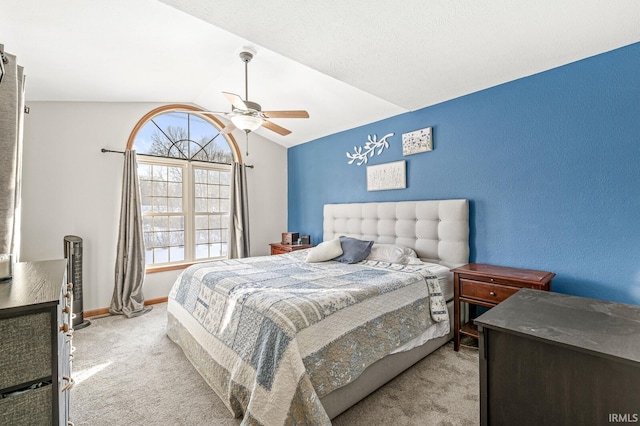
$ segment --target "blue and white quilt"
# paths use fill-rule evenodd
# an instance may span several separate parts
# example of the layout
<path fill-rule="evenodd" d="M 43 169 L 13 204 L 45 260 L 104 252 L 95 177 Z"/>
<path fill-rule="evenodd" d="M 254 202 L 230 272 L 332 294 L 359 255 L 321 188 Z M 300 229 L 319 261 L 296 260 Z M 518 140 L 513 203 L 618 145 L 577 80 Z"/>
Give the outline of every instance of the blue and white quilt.
<path fill-rule="evenodd" d="M 337 262 L 304 263 L 305 250 L 289 254 L 219 261 L 191 266 L 178 278 L 169 295 L 167 334 L 181 346 L 194 365 L 235 416 L 244 416 L 242 425 L 330 425 L 329 419 L 320 402 L 321 397 L 357 378 L 365 368 L 421 334 L 432 325 L 442 328 L 435 337 L 447 334 L 449 330 L 447 308 L 437 279 L 425 266 L 366 261 L 350 265 Z"/>

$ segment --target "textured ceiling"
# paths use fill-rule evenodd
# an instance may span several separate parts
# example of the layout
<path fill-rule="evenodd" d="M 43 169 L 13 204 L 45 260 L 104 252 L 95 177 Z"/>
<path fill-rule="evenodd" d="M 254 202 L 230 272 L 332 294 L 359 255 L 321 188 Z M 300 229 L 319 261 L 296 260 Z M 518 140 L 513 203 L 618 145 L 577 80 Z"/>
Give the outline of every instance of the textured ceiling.
<path fill-rule="evenodd" d="M 0 13 L 0 42 L 10 52 L 17 55 L 27 74 L 27 101 L 190 102 L 211 110 L 226 111 L 230 108 L 219 92 L 228 91 L 244 95 L 243 65 L 237 55 L 243 46 L 252 46 L 259 52 L 249 66 L 249 97 L 267 109 L 308 109 L 310 119 L 282 119 L 273 121 L 294 131 L 285 138 L 261 128 L 258 133 L 284 146 L 291 146 L 408 111 L 414 110 L 640 41 L 640 2 L 635 0 L 601 1 L 590 0 L 486 1 L 425 0 L 385 1 L 318 1 L 180 0 L 66 0 L 62 2 L 24 0 L 2 3 Z"/>

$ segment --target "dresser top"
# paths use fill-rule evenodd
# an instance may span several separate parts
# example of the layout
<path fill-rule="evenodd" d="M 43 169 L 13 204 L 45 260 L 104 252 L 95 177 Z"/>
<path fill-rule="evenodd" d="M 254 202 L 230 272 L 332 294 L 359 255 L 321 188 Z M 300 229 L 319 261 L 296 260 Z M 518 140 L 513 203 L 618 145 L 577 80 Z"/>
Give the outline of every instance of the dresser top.
<path fill-rule="evenodd" d="M 65 276 L 67 263 L 66 259 L 34 262 L 15 263 L 13 270 L 13 278 L 9 280 L 0 281 L 0 310 L 10 309 L 42 304 L 57 304 L 60 298 L 61 287 Z"/>
<path fill-rule="evenodd" d="M 506 300 L 477 318 L 474 322 L 481 326 L 556 344 L 574 347 L 583 351 L 640 363 L 640 306 L 624 304 L 537 290 L 522 289 Z"/>

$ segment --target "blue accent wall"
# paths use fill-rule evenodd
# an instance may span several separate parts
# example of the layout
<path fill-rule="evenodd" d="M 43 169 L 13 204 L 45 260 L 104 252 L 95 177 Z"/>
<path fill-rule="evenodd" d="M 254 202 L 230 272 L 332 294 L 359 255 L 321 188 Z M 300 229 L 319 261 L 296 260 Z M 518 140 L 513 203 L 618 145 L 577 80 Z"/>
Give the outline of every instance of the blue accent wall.
<path fill-rule="evenodd" d="M 427 199 L 464 198 L 470 199 L 470 261 L 475 262 L 551 271 L 557 274 L 553 281 L 553 291 L 640 305 L 640 42 L 619 49 L 426 108 L 318 139 L 288 149 L 288 230 L 311 235 L 314 244 L 322 240 L 322 207 L 326 203 L 392 201 Z M 365 143 L 369 134 L 376 134 L 380 138 L 391 131 L 396 134 L 389 139 L 390 147 L 369 160 L 370 165 L 406 159 L 407 189 L 366 192 L 366 165 L 347 164 L 346 153 Z M 433 128 L 434 151 L 402 156 L 402 134 L 429 126 Z"/>

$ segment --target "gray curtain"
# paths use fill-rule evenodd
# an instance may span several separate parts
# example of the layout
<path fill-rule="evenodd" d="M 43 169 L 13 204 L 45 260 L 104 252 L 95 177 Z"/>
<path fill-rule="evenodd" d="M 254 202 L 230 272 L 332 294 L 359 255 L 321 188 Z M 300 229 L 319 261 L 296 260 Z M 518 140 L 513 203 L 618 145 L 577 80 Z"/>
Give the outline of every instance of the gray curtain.
<path fill-rule="evenodd" d="M 17 65 L 16 57 L 5 52 L 4 56 L 8 60 L 5 64 L 5 74 L 0 86 L 0 241 L 0 254 L 13 254 L 16 260 L 19 254 L 19 224 L 22 140 L 22 132 L 24 117 L 24 81 L 23 68 Z M 0 45 L 0 51 L 4 51 L 3 45 Z"/>
<path fill-rule="evenodd" d="M 110 310 L 111 314 L 124 314 L 129 318 L 138 316 L 149 311 L 151 307 L 144 307 L 144 298 L 142 289 L 145 275 L 145 260 L 140 193 L 138 181 L 136 155 L 134 150 L 127 150 L 124 154 L 124 165 L 119 229 L 115 270 L 115 285 Z"/>
<path fill-rule="evenodd" d="M 246 168 L 242 163 L 234 162 L 231 169 L 231 185 L 230 208 L 229 214 L 230 220 L 228 246 L 228 258 L 241 258 L 250 256 L 249 231 L 249 220 L 248 201 L 246 177 Z"/>

